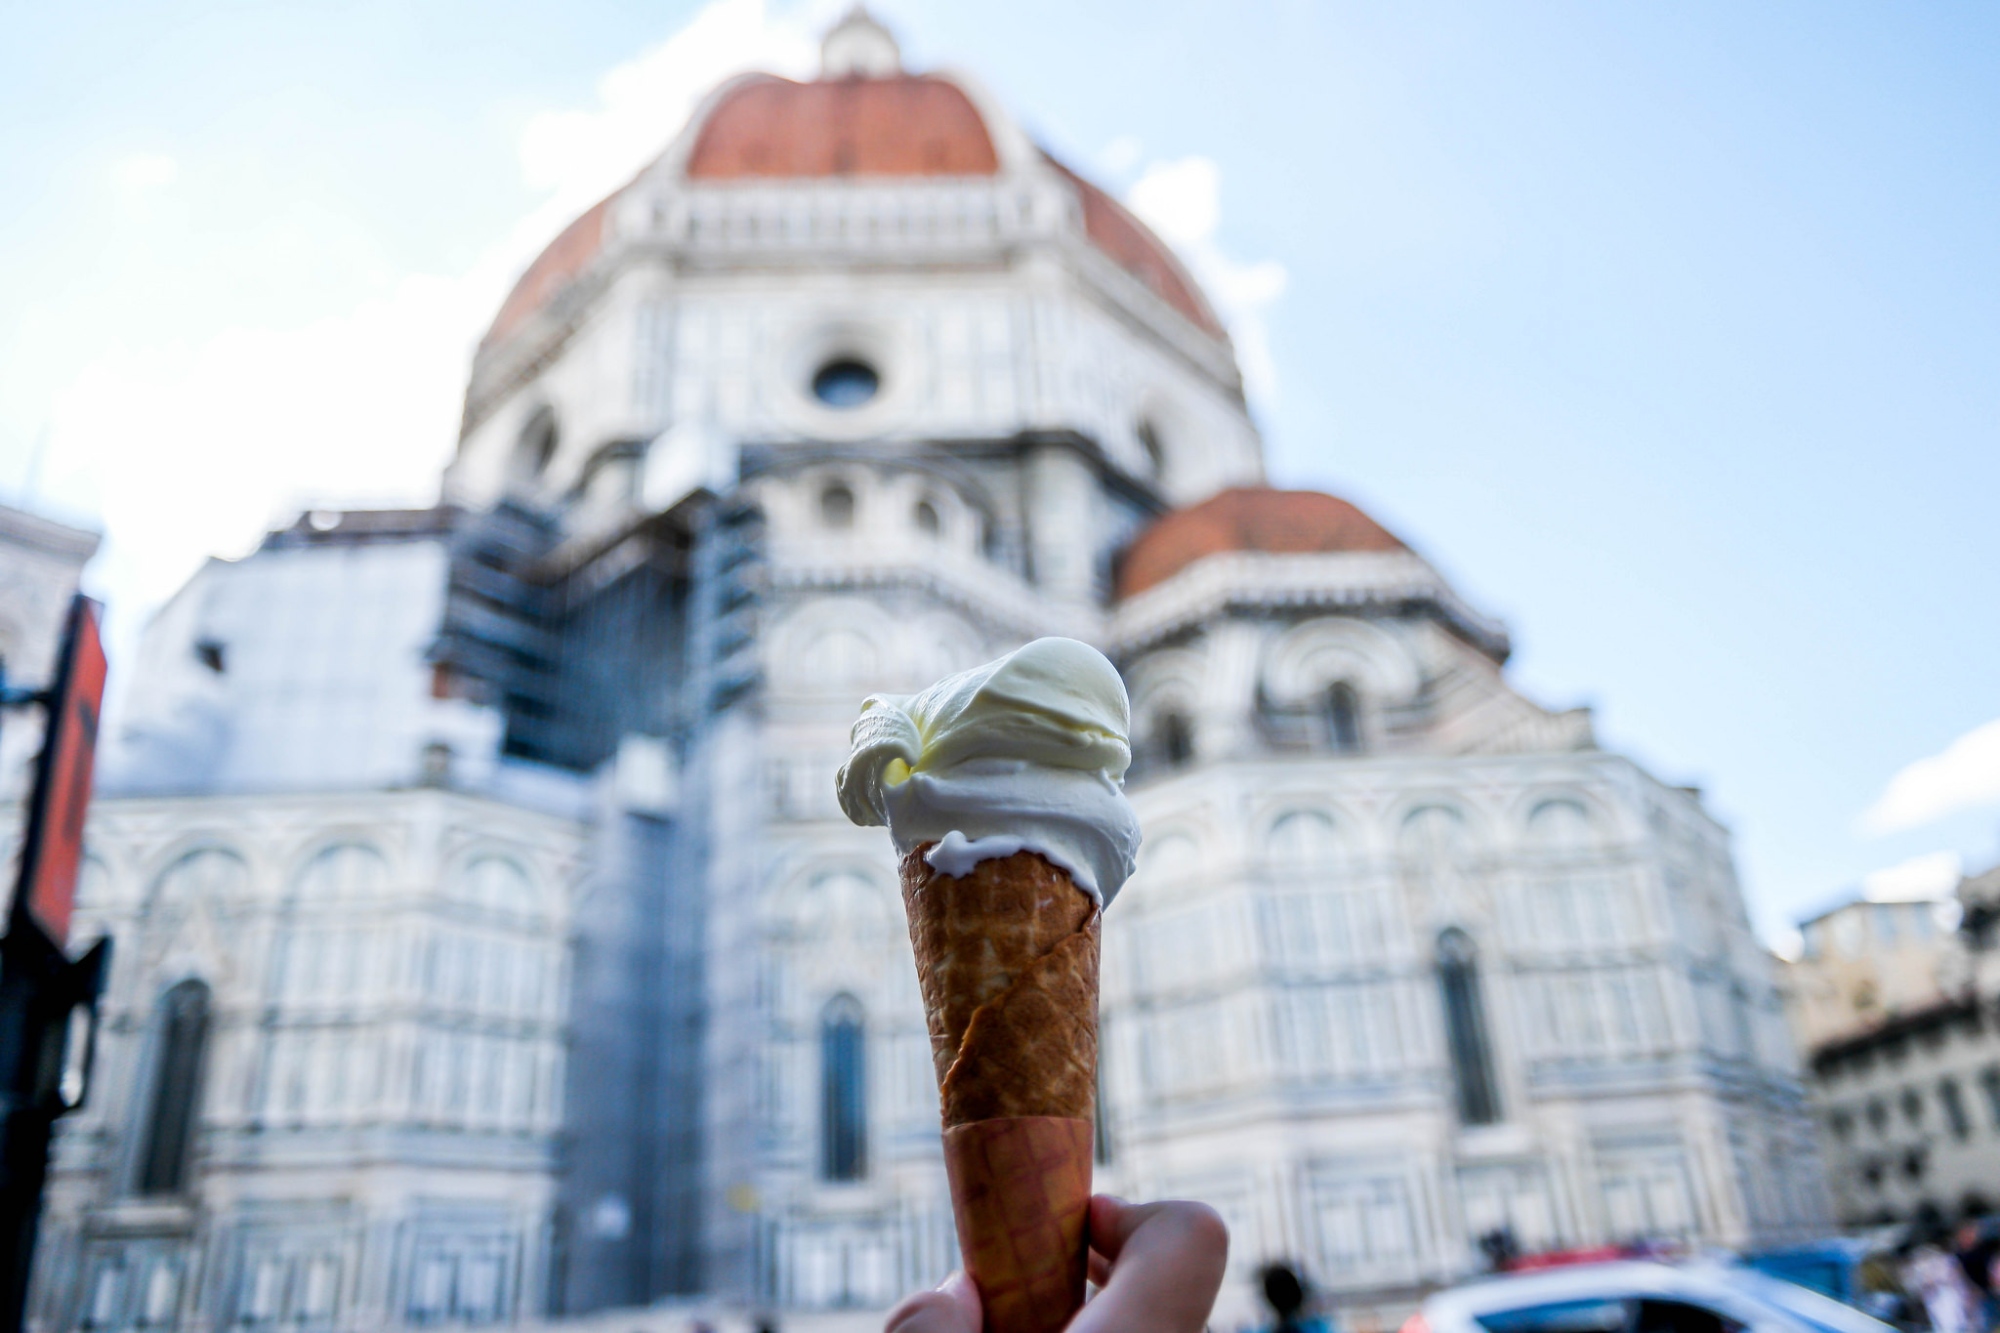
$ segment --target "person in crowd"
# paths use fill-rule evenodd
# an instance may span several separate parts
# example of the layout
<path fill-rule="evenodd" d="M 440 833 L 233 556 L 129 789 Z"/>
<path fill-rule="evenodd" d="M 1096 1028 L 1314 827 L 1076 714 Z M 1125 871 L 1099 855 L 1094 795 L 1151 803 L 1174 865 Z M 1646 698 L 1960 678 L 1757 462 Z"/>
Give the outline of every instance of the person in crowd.
<path fill-rule="evenodd" d="M 1309 1313 L 1312 1293 L 1307 1283 L 1290 1265 L 1280 1263 L 1268 1266 L 1260 1272 L 1260 1281 L 1266 1301 L 1277 1318 L 1269 1333 L 1332 1333 L 1329 1321 Z"/>
<path fill-rule="evenodd" d="M 1090 1201 L 1090 1281 L 1100 1289 L 1070 1324 L 1067 1333 L 1120 1333 L 1142 1329 L 1150 1333 L 1200 1333 L 1205 1327 L 1228 1262 L 1228 1232 L 1216 1211 L 1200 1203 L 1177 1201 L 1133 1205 L 1101 1194 Z M 955 1272 L 936 1289 L 911 1296 L 888 1315 L 884 1333 L 981 1333 L 983 1317 L 977 1288 L 964 1272 Z"/>
<path fill-rule="evenodd" d="M 1962 1220 L 1954 1240 L 1954 1256 L 1978 1303 L 1978 1328 L 1983 1332 L 2000 1322 L 2000 1299 L 1996 1299 L 1996 1261 L 2000 1261 L 2000 1226 L 1984 1215 L 1989 1211 L 1977 1195 L 1969 1195 L 1961 1214 Z"/>
<path fill-rule="evenodd" d="M 1911 1239 L 1901 1273 L 1903 1287 L 1922 1303 L 1934 1333 L 1986 1333 L 1978 1296 L 1951 1250 L 1950 1236 L 1941 1229 L 1920 1231 Z"/>

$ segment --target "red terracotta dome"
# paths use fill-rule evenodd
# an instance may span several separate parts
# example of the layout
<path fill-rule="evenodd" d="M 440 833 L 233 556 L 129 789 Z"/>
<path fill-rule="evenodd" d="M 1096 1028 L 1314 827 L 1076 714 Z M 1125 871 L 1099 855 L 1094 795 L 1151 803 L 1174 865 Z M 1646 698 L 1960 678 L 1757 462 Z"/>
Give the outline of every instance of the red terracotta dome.
<path fill-rule="evenodd" d="M 1196 505 L 1167 514 L 1148 527 L 1125 552 L 1118 571 L 1117 596 L 1130 597 L 1162 583 L 1202 557 L 1223 552 L 1254 552 L 1289 554 L 1404 551 L 1407 546 L 1352 503 L 1324 493 L 1247 487 L 1228 489 Z"/>
<path fill-rule="evenodd" d="M 685 166 L 686 179 L 702 184 L 785 179 L 973 177 L 997 175 L 1001 162 L 992 131 L 968 92 L 947 77 L 898 73 L 872 77 L 853 75 L 801 83 L 769 75 L 743 78 L 714 102 L 697 130 Z M 1085 234 L 1094 246 L 1206 334 L 1222 340 L 1227 334 L 1195 282 L 1168 247 L 1112 197 L 1044 153 L 1046 163 L 1073 184 L 1079 195 Z M 599 203 L 559 235 L 525 271 L 502 305 L 481 344 L 493 344 L 516 330 L 594 262 L 607 240 L 606 219 L 621 190 Z"/>
<path fill-rule="evenodd" d="M 1220 323 L 1198 287 L 1169 248 L 1138 219 L 1112 197 L 1045 152 L 1044 159 L 1076 187 L 1081 198 L 1086 235 L 1102 251 L 1190 321 L 1217 339 L 1227 337 Z"/>
<path fill-rule="evenodd" d="M 482 340 L 482 346 L 502 340 L 552 300 L 594 260 L 603 247 L 606 216 L 617 197 L 615 193 L 596 204 L 565 229 L 533 261 L 511 289 Z"/>
<path fill-rule="evenodd" d="M 958 85 L 940 77 L 898 75 L 884 78 L 844 78 L 804 83 L 769 77 L 743 83 L 722 100 L 703 123 L 686 166 L 689 179 L 957 176 L 992 175 L 999 171 L 999 159 L 987 127 L 970 98 Z"/>

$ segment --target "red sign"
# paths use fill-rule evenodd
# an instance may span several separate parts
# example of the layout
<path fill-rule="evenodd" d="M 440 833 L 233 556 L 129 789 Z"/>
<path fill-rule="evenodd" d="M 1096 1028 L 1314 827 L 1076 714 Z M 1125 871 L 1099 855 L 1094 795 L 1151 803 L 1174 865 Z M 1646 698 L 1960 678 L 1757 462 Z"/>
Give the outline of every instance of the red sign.
<path fill-rule="evenodd" d="M 55 682 L 49 692 L 46 729 L 20 862 L 20 875 L 14 900 L 16 913 L 25 910 L 58 947 L 66 943 L 82 856 L 84 828 L 92 785 L 95 746 L 107 667 L 99 633 L 97 605 L 79 593 L 72 602 Z"/>

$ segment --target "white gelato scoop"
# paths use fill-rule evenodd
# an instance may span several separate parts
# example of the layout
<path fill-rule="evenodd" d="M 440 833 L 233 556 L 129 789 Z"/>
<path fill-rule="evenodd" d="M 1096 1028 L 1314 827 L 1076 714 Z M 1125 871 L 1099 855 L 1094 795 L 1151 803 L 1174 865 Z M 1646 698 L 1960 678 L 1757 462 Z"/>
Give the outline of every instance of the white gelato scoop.
<path fill-rule="evenodd" d="M 1121 784 L 1130 760 L 1130 705 L 1122 680 L 1104 655 L 1076 640 L 1043 637 L 998 660 L 941 681 L 914 696 L 869 696 L 851 732 L 852 753 L 836 779 L 841 808 L 856 825 L 887 825 L 899 854 L 935 841 L 925 860 L 944 875 L 961 876 L 982 860 L 1031 849 L 1065 870 L 1079 888 L 1107 906 L 1133 870 L 1141 831 Z"/>

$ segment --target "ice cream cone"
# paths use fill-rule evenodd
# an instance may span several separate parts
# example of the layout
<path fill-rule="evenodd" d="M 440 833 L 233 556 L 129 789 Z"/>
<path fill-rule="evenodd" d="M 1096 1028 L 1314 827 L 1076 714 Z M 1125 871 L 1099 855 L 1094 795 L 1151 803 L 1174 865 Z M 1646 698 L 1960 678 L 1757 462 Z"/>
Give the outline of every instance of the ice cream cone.
<path fill-rule="evenodd" d="M 1130 703 L 1118 671 L 1102 653 L 1074 639 L 1044 638 L 908 696 L 870 695 L 851 731 L 852 749 L 835 782 L 842 810 L 859 826 L 887 825 L 901 858 L 901 879 L 941 1097 L 945 1152 L 962 1255 L 984 1298 L 987 1333 L 1060 1333 L 1083 1302 L 1096 1088 L 1100 916 L 1132 872 L 1140 839 L 1139 822 L 1121 787 L 1130 759 Z"/>
<path fill-rule="evenodd" d="M 1058 1333 L 1082 1304 L 1087 1246 L 1085 1231 L 1091 1179 L 1096 1063 L 1099 909 L 1063 870 L 1032 850 L 981 860 L 963 876 L 946 876 L 925 861 L 926 843 L 902 859 L 902 883 L 941 1095 L 946 1157 L 962 1256 L 984 1299 L 987 1333 Z"/>

